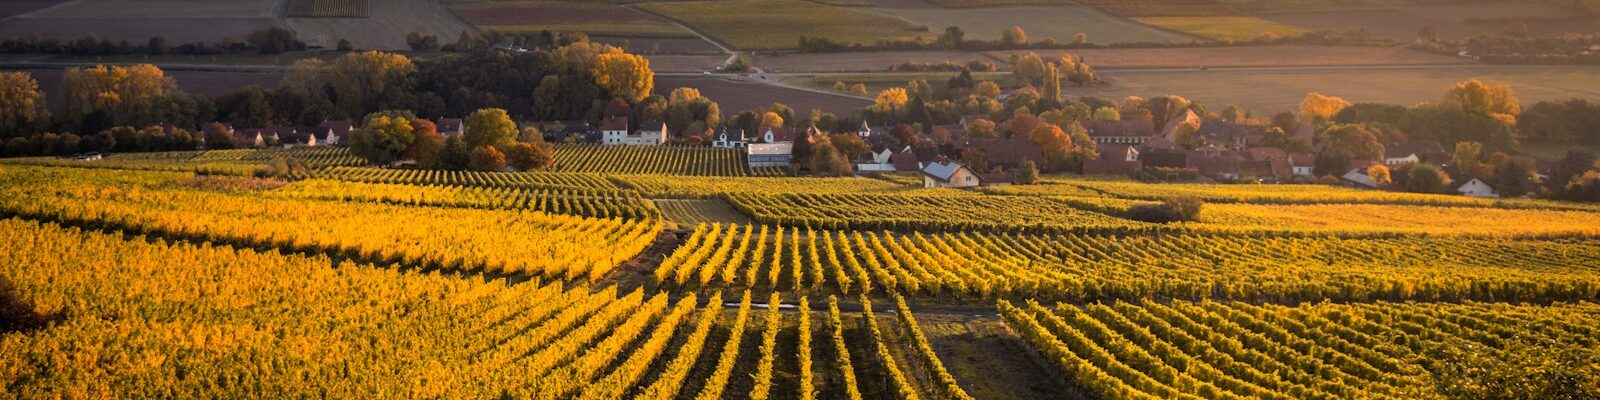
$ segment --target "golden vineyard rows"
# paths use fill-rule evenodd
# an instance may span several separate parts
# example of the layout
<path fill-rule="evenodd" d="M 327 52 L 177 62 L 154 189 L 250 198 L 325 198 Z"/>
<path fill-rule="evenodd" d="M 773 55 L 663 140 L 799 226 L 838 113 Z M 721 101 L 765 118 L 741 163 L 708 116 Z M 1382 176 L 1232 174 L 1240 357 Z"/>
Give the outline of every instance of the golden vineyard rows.
<path fill-rule="evenodd" d="M 1055 367 L 1095 397 L 1127 399 L 1247 399 L 1442 398 L 1463 396 L 1452 392 L 1492 384 L 1479 370 L 1460 377 L 1449 372 L 1453 369 L 1495 367 L 1509 358 L 1527 356 L 1519 353 L 1593 349 L 1600 341 L 1594 321 L 1600 318 L 1600 306 L 1586 302 L 1545 306 L 1496 303 L 1405 303 L 1305 304 L 1296 307 L 1232 302 L 1145 301 L 1047 307 L 1031 301 L 1019 306 L 1003 300 L 998 303 L 1004 321 Z M 1483 365 L 1463 365 L 1468 356 L 1484 359 Z M 1516 370 L 1520 374 L 1536 374 L 1544 371 Z"/>
<path fill-rule="evenodd" d="M 713 176 L 779 176 L 786 175 L 785 167 L 748 167 L 743 150 L 699 147 L 587 145 L 557 145 L 555 149 L 556 171 L 619 174 L 655 174 Z"/>
<path fill-rule="evenodd" d="M 313 169 L 335 166 L 357 165 L 365 162 L 342 148 L 326 147 L 299 147 L 288 149 L 278 148 L 164 152 L 110 154 L 99 160 L 85 161 L 53 157 L 37 157 L 0 159 L 0 164 L 27 165 L 83 168 L 193 172 L 201 174 L 243 176 L 251 176 L 267 169 L 268 164 L 278 159 L 294 159 Z M 292 178 L 306 178 L 310 173 L 296 173 Z"/>
<path fill-rule="evenodd" d="M 1194 235 L 1167 235 L 1156 237 L 1121 237 L 1089 234 L 1023 235 L 966 232 L 939 234 L 820 230 L 728 224 L 699 225 L 684 243 L 664 259 L 653 273 L 657 282 L 682 287 L 738 286 L 815 292 L 836 290 L 845 293 L 891 292 L 952 298 L 1017 296 L 1078 301 L 1156 297 L 1191 299 L 1215 298 L 1284 301 L 1351 300 L 1507 300 L 1598 299 L 1600 290 L 1600 243 L 1583 239 L 1550 240 L 1416 237 L 1368 239 Z"/>
<path fill-rule="evenodd" d="M 12 394 L 27 398 L 58 394 L 98 395 L 124 398 L 181 397 L 485 397 L 605 399 L 711 398 L 742 397 L 758 388 L 781 398 L 815 398 L 820 380 L 827 379 L 829 391 L 878 393 L 881 388 L 857 389 L 831 372 L 813 377 L 810 312 L 805 298 L 798 298 L 800 313 L 779 312 L 778 294 L 771 295 L 763 323 L 748 325 L 761 331 L 764 349 L 756 357 L 743 356 L 742 333 L 753 304 L 747 290 L 729 322 L 719 291 L 701 308 L 692 292 L 672 302 L 667 295 L 542 284 L 536 281 L 510 285 L 503 280 L 401 271 L 361 264 L 338 265 L 327 257 L 287 255 L 199 244 L 128 241 L 119 236 L 14 219 L 0 219 L 0 275 L 26 295 L 26 310 L 54 318 L 56 323 L 0 341 L 0 383 Z M 845 330 L 836 301 L 831 308 L 828 345 L 875 350 L 876 355 L 851 354 L 842 347 L 828 351 L 842 356 L 819 369 L 837 370 L 833 362 L 893 368 L 892 351 L 927 351 L 914 348 L 890 350 L 894 335 L 912 335 L 899 341 L 927 343 L 919 330 L 878 328 L 868 309 L 860 318 L 867 331 Z M 901 395 L 945 398 L 930 389 L 903 386 Z M 790 328 L 798 331 L 799 342 L 781 345 L 773 338 Z M 762 368 L 782 370 L 756 380 L 743 372 Z M 872 370 L 872 375 L 912 374 L 906 370 Z M 911 319 L 906 307 L 900 307 L 898 318 Z"/>
<path fill-rule="evenodd" d="M 276 248 L 316 253 L 344 255 L 379 263 L 399 263 L 467 270 L 540 275 L 554 278 L 596 280 L 646 247 L 662 227 L 657 220 L 594 219 L 526 211 L 400 206 L 380 203 L 319 201 L 186 189 L 171 184 L 182 174 L 155 172 L 114 172 L 2 167 L 0 177 L 0 213 L 175 238 L 185 238 L 255 248 Z"/>
<path fill-rule="evenodd" d="M 286 198 L 337 201 L 357 201 L 412 206 L 452 207 L 505 210 L 526 210 L 604 218 L 651 219 L 659 217 L 660 212 L 651 201 L 620 191 L 607 192 L 564 189 L 491 188 L 465 186 L 422 186 L 347 182 L 319 179 L 311 179 L 292 183 L 271 192 L 273 196 Z"/>

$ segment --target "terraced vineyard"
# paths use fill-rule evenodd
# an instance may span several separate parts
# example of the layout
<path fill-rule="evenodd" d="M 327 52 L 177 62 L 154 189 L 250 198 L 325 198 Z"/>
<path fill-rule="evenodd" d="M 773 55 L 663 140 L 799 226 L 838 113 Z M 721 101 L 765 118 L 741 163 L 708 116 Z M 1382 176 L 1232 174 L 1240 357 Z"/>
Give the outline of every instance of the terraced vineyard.
<path fill-rule="evenodd" d="M 343 148 L 329 147 L 298 147 L 292 148 L 246 149 L 114 154 L 105 156 L 101 160 L 83 161 L 52 157 L 10 158 L 0 159 L 0 164 L 72 167 L 81 168 L 148 170 L 165 171 L 182 171 L 206 174 L 245 176 L 255 175 L 267 169 L 269 163 L 279 160 L 297 160 L 308 168 L 315 169 L 336 166 L 360 165 L 364 162 Z M 292 177 L 302 178 L 303 174 Z"/>
<path fill-rule="evenodd" d="M 425 186 L 347 182 L 317 179 L 296 182 L 275 190 L 270 194 L 285 198 L 337 201 L 352 201 L 410 206 L 424 206 L 506 210 L 525 210 L 603 218 L 652 219 L 659 216 L 660 212 L 651 201 L 639 197 L 629 192 L 562 189 L 491 188 L 467 186 Z"/>
<path fill-rule="evenodd" d="M 1431 398 L 1483 394 L 1484 371 L 1509 362 L 1515 368 L 1533 365 L 1515 363 L 1539 352 L 1563 354 L 1594 348 L 1599 337 L 1593 322 L 1600 317 L 1600 306 L 1587 302 L 1544 306 L 1495 303 L 1402 303 L 1306 304 L 1298 306 L 1258 305 L 1242 302 L 1145 301 L 1048 307 L 1032 301 L 1020 305 L 999 301 L 1002 318 L 1052 364 L 1095 396 L 1109 398 Z"/>

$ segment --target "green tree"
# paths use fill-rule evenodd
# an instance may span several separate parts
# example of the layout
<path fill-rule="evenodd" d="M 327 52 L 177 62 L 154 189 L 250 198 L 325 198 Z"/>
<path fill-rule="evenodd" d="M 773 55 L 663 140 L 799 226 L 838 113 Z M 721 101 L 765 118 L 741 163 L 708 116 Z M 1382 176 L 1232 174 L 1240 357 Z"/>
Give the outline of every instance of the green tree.
<path fill-rule="evenodd" d="M 518 133 L 517 127 L 504 109 L 495 108 L 479 109 L 469 115 L 464 122 L 464 134 L 467 145 L 472 148 L 483 146 L 491 146 L 502 147 L 514 143 Z"/>
<path fill-rule="evenodd" d="M 445 140 L 443 148 L 440 153 L 438 163 L 440 168 L 447 170 L 458 171 L 468 169 L 470 162 L 470 157 L 471 151 L 462 138 L 458 136 L 454 136 Z"/>
<path fill-rule="evenodd" d="M 1013 177 L 1013 183 L 1020 185 L 1030 185 L 1038 183 L 1040 178 L 1039 171 L 1035 162 L 1031 160 L 1029 160 L 1024 163 L 1022 167 Z"/>
<path fill-rule="evenodd" d="M 415 139 L 411 122 L 415 118 L 407 112 L 387 111 L 368 115 L 360 128 L 352 131 L 350 146 L 351 152 L 373 164 L 386 165 L 398 160 L 407 150 Z"/>
<path fill-rule="evenodd" d="M 1446 193 L 1450 190 L 1451 178 L 1436 166 L 1426 163 L 1412 165 L 1407 172 L 1406 190 L 1415 193 Z"/>

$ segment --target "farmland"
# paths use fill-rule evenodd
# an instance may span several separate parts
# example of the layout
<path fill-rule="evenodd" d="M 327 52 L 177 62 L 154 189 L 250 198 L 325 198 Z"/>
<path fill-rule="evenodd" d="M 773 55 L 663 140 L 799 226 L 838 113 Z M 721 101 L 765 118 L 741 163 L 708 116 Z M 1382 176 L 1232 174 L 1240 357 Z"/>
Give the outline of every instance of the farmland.
<path fill-rule="evenodd" d="M 287 18 L 283 20 L 287 27 L 296 31 L 300 39 L 312 45 L 334 48 L 341 39 L 349 40 L 355 48 L 378 50 L 398 50 L 409 49 L 405 40 L 407 35 L 412 32 L 435 36 L 444 42 L 452 41 L 463 32 L 475 32 L 473 27 L 452 14 L 435 1 L 423 0 L 385 0 L 370 2 L 367 18 Z"/>
<path fill-rule="evenodd" d="M 764 83 L 728 78 L 691 76 L 658 76 L 655 81 L 657 94 L 666 95 L 673 89 L 680 87 L 690 87 L 698 89 L 704 96 L 717 101 L 725 112 L 736 112 L 740 110 L 767 109 L 775 102 L 787 105 L 797 110 L 821 109 L 826 112 L 846 113 L 869 104 L 869 100 L 828 93 L 785 88 Z"/>
<path fill-rule="evenodd" d="M 1295 35 L 1305 31 L 1302 29 L 1254 17 L 1215 16 L 1211 17 L 1166 17 L 1138 17 L 1133 19 L 1144 24 L 1186 33 L 1201 37 L 1219 41 L 1248 41 L 1263 37 L 1278 37 Z"/>
<path fill-rule="evenodd" d="M 1150 42 L 1155 43 L 1192 41 L 1193 37 L 1152 28 L 1129 20 L 1112 16 L 1087 6 L 1031 6 L 947 9 L 939 8 L 926 9 L 870 8 L 866 11 L 905 19 L 938 32 L 951 25 L 965 30 L 967 40 L 998 40 L 1003 29 L 1013 26 L 1021 26 L 1033 42 L 1051 38 L 1064 43 L 1073 41 L 1077 32 L 1086 34 L 1089 42 L 1101 44 Z"/>
<path fill-rule="evenodd" d="M 694 37 L 690 33 L 669 20 L 643 12 L 610 4 L 548 2 L 519 2 L 515 3 L 472 3 L 451 5 L 451 11 L 482 30 L 496 30 L 510 32 L 538 32 L 544 30 L 560 32 L 575 31 L 604 36 L 637 36 Z"/>
<path fill-rule="evenodd" d="M 1361 46 L 1319 46 L 1286 45 L 1282 46 L 1261 46 L 1194 48 L 1135 48 L 1062 50 L 1058 54 L 1069 54 L 1091 60 L 1096 70 L 1105 71 L 1119 69 L 1222 67 L 1300 67 L 1323 66 L 1402 65 L 1426 65 L 1467 64 L 1462 59 L 1400 48 L 1365 47 Z M 1031 52 L 1027 51 L 999 51 L 986 53 L 1002 60 L 1010 54 Z M 1056 51 L 1031 51 L 1048 57 L 1057 55 Z"/>
<path fill-rule="evenodd" d="M 334 18 L 365 18 L 370 16 L 370 0 L 290 0 L 286 13 L 286 17 L 297 18 L 315 17 Z"/>
<path fill-rule="evenodd" d="M 709 34 L 718 40 L 740 49 L 752 50 L 796 48 L 800 36 L 819 37 L 846 44 L 870 44 L 880 40 L 906 40 L 932 36 L 898 20 L 844 8 L 797 0 L 761 0 L 742 2 L 712 2 L 706 1 L 647 3 L 639 7 L 684 23 Z"/>

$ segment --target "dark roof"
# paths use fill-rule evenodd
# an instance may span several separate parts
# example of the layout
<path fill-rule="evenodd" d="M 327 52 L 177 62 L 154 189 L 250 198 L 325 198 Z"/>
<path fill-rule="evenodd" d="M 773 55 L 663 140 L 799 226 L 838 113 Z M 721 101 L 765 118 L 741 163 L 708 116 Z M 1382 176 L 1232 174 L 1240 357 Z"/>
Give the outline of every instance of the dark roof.
<path fill-rule="evenodd" d="M 450 132 L 461 132 L 463 129 L 463 123 L 462 119 L 454 118 L 441 118 L 436 124 L 436 131 L 441 133 Z"/>
<path fill-rule="evenodd" d="M 624 117 L 609 117 L 602 121 L 601 126 L 601 130 L 606 131 L 627 131 L 628 129 L 627 119 Z"/>
<path fill-rule="evenodd" d="M 1446 154 L 1442 145 L 1436 141 L 1418 141 L 1414 142 L 1389 144 L 1386 148 L 1386 158 L 1403 158 L 1414 154 L 1422 158 L 1426 158 L 1430 156 L 1438 156 Z"/>
<path fill-rule="evenodd" d="M 1272 147 L 1260 147 L 1258 148 L 1251 148 L 1246 150 L 1250 160 L 1265 161 L 1287 161 L 1289 155 L 1284 150 Z"/>
<path fill-rule="evenodd" d="M 911 172 L 920 170 L 916 155 L 909 146 L 908 147 L 891 155 L 890 160 L 895 167 L 896 171 Z"/>
<path fill-rule="evenodd" d="M 976 149 L 984 153 L 990 164 L 1017 167 L 1030 160 L 1040 164 L 1043 160 L 1042 151 L 1028 139 L 1020 136 L 1009 138 L 981 139 L 969 139 L 965 141 L 964 148 Z"/>
<path fill-rule="evenodd" d="M 1267 129 L 1265 126 L 1236 124 L 1223 121 L 1207 121 L 1201 125 L 1199 132 L 1201 137 L 1208 141 L 1225 143 L 1229 144 L 1240 143 L 1248 144 L 1259 141 Z"/>
<path fill-rule="evenodd" d="M 1079 122 L 1091 137 L 1150 137 L 1156 135 L 1155 128 L 1152 122 L 1139 120 L 1129 121 L 1117 121 L 1087 120 Z"/>
<path fill-rule="evenodd" d="M 721 126 L 717 132 L 716 137 L 720 138 L 725 135 L 729 141 L 745 141 L 745 133 L 743 129 L 731 129 L 726 126 Z"/>
<path fill-rule="evenodd" d="M 1166 168 L 1189 168 L 1189 153 L 1184 151 L 1180 151 L 1165 149 L 1151 149 L 1147 148 L 1139 157 L 1144 166 Z"/>
<path fill-rule="evenodd" d="M 1314 166 L 1316 162 L 1316 155 L 1311 153 L 1294 153 L 1289 155 L 1288 161 L 1293 166 L 1307 167 Z"/>

